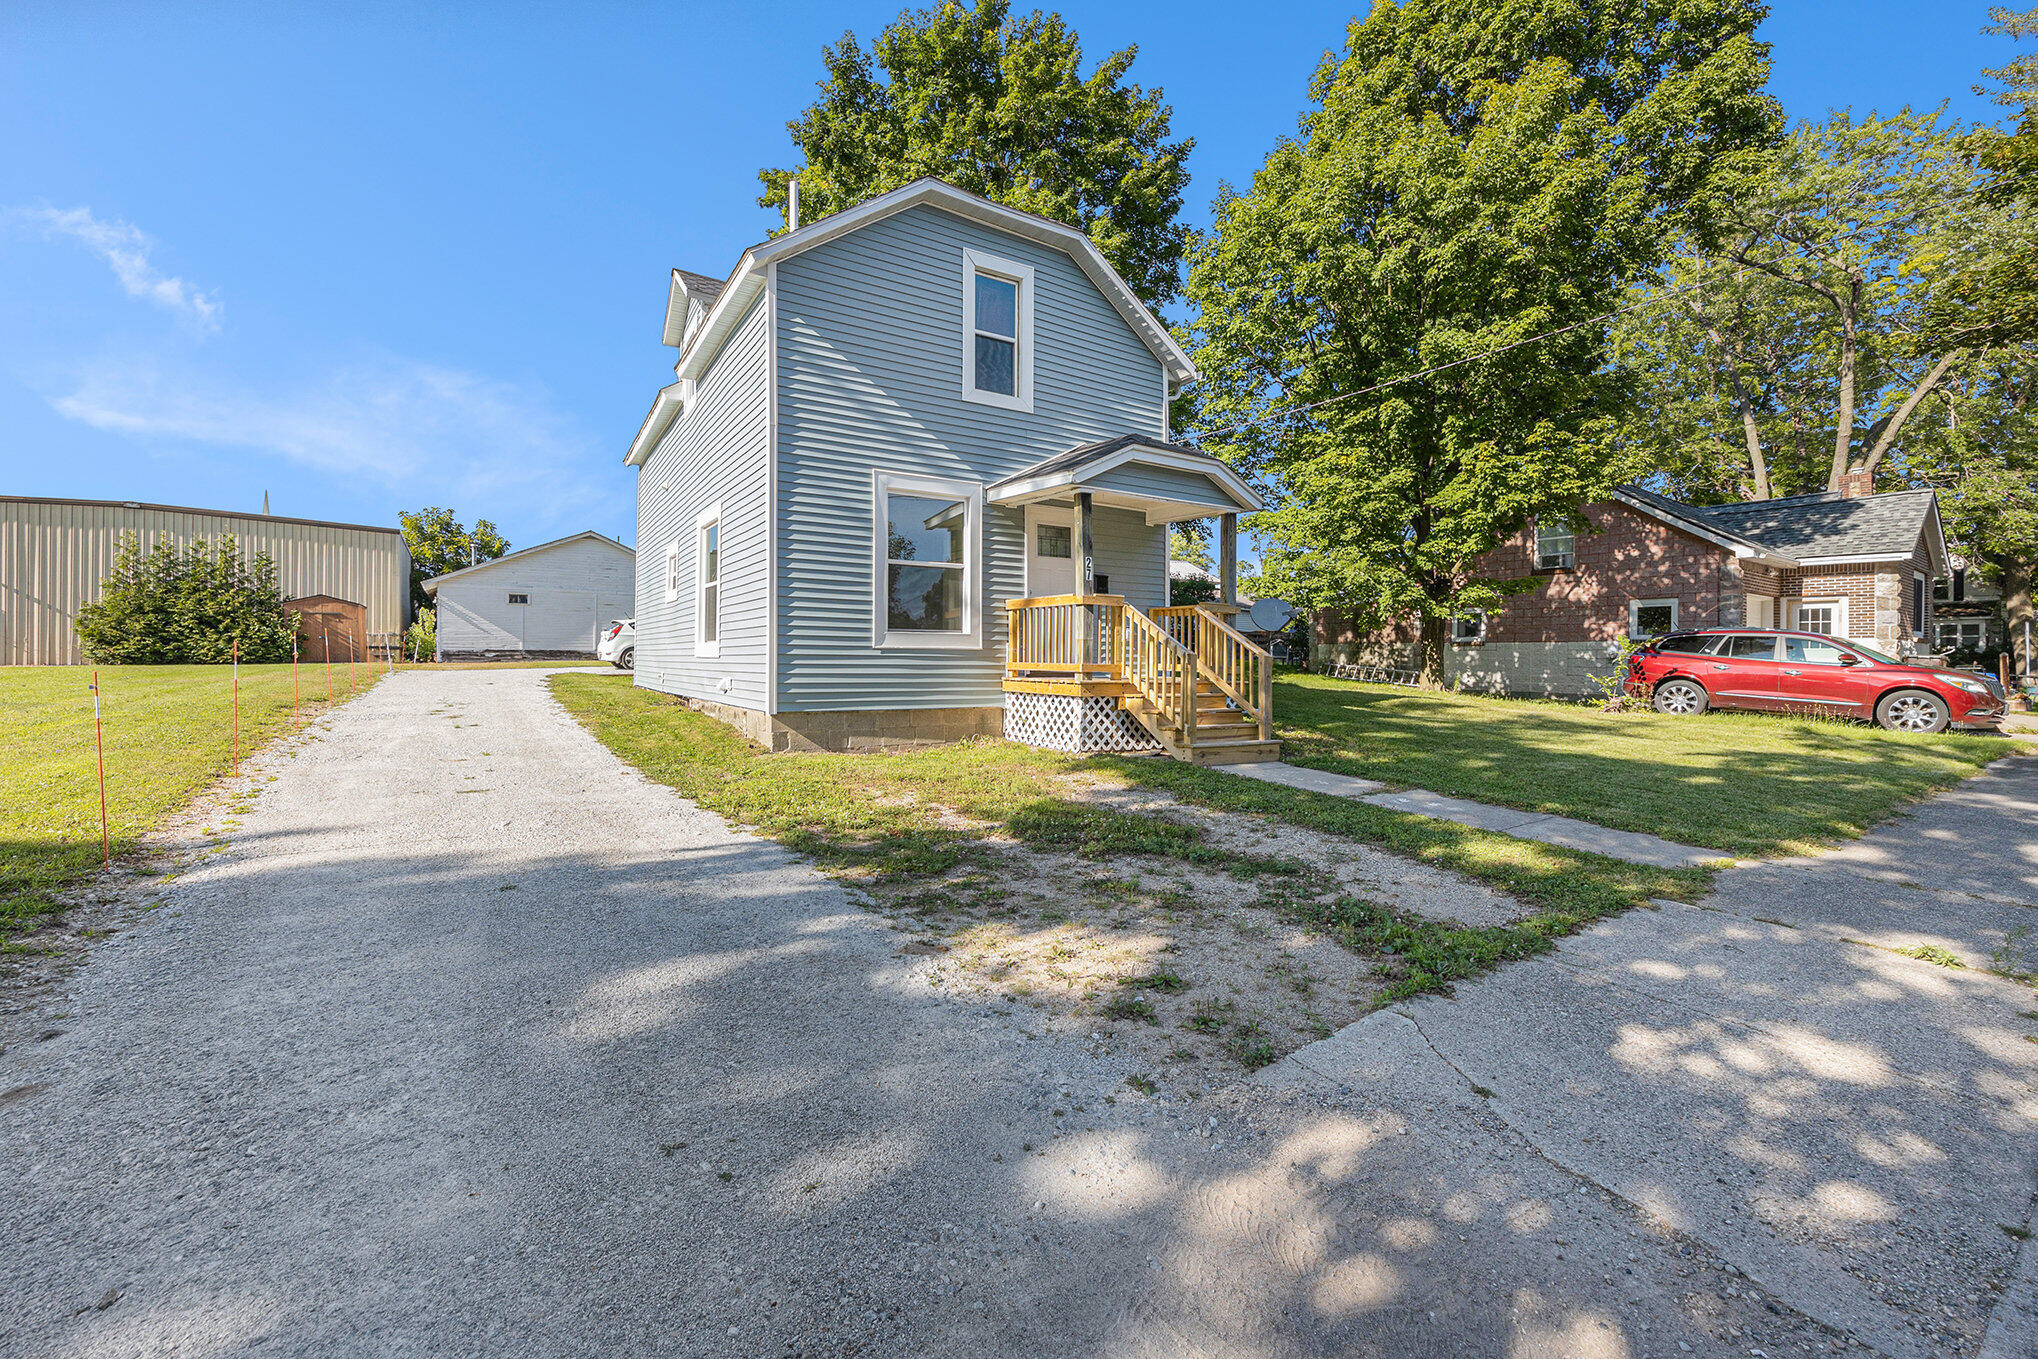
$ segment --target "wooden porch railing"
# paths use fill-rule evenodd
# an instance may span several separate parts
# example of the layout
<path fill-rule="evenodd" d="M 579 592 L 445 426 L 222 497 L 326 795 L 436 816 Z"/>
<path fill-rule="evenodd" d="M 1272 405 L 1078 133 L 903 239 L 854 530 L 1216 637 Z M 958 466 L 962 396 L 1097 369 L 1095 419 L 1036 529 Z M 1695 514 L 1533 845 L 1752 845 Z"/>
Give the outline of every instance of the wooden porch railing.
<path fill-rule="evenodd" d="M 1122 667 L 1121 652 L 1124 615 L 1128 612 L 1123 596 L 1070 594 L 1008 601 L 1008 642 L 1006 672 L 1094 673 L 1102 670 L 1116 674 Z"/>
<path fill-rule="evenodd" d="M 1196 653 L 1176 639 L 1160 622 L 1132 607 L 1123 611 L 1123 675 L 1154 708 L 1162 725 L 1179 729 L 1185 749 L 1193 755 L 1196 739 L 1196 679 L 1198 668 Z"/>
<path fill-rule="evenodd" d="M 1195 657 L 1198 673 L 1234 703 L 1258 727 L 1260 740 L 1272 740 L 1272 659 L 1269 652 L 1254 644 L 1237 631 L 1210 605 L 1168 607 L 1154 610 L 1154 618 Z"/>

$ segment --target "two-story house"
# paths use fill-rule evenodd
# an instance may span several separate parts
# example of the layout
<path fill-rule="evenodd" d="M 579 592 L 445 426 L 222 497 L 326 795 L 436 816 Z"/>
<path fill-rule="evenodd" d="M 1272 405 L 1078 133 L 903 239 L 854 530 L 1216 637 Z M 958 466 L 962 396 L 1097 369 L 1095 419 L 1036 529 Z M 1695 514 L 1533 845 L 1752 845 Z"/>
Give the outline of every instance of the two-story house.
<path fill-rule="evenodd" d="M 748 249 L 725 279 L 674 271 L 663 338 L 679 351 L 675 383 L 660 391 L 626 458 L 639 471 L 635 684 L 684 697 L 773 750 L 884 748 L 999 734 L 1063 750 L 1160 748 L 1207 762 L 1271 758 L 1270 663 L 1228 624 L 1235 593 L 1236 515 L 1260 507 L 1258 494 L 1222 461 L 1169 442 L 1169 399 L 1197 375 L 1187 356 L 1081 231 L 924 179 Z M 1176 521 L 1218 517 L 1227 568 L 1220 602 L 1168 609 L 1168 526 Z"/>

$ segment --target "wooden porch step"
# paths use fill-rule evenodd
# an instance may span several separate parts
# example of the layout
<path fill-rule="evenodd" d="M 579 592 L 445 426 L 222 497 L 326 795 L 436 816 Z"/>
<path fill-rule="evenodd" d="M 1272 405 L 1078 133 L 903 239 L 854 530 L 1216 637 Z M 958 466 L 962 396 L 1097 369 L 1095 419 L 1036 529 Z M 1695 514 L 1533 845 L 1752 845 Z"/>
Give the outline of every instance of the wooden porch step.
<path fill-rule="evenodd" d="M 1201 765 L 1216 765 L 1236 763 L 1252 763 L 1279 760 L 1281 752 L 1281 744 L 1279 740 L 1237 739 L 1206 741 L 1199 739 L 1192 751 L 1170 751 L 1177 758 Z"/>

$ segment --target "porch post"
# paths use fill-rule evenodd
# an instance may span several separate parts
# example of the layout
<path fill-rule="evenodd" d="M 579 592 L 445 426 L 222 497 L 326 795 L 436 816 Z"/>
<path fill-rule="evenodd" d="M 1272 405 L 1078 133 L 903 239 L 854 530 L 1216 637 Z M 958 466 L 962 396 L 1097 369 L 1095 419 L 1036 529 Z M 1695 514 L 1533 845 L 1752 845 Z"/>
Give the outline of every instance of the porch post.
<path fill-rule="evenodd" d="M 1086 597 L 1094 593 L 1094 564 L 1092 494 L 1087 491 L 1077 491 L 1074 496 L 1074 526 L 1075 548 L 1080 560 L 1077 583 L 1079 595 Z M 1096 620 L 1094 610 L 1086 604 L 1077 607 L 1080 633 L 1079 656 L 1082 663 L 1090 665 L 1096 658 Z"/>
<path fill-rule="evenodd" d="M 1220 603 L 1235 608 L 1237 601 L 1237 514 L 1225 514 L 1220 517 Z"/>

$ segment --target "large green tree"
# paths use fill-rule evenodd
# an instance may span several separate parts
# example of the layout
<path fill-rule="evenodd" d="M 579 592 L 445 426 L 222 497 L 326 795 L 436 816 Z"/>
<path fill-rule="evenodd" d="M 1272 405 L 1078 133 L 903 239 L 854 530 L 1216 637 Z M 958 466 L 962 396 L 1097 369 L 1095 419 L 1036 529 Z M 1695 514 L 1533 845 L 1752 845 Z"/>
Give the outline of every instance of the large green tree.
<path fill-rule="evenodd" d="M 1160 93 L 1125 81 L 1137 48 L 1111 53 L 1085 75 L 1079 38 L 1056 13 L 1011 16 L 1008 0 L 976 0 L 903 13 L 865 50 L 850 32 L 822 53 L 826 72 L 817 100 L 787 125 L 803 164 L 762 170 L 760 206 L 787 209 L 789 180 L 800 179 L 802 220 L 810 222 L 927 175 L 1009 205 L 1083 229 L 1143 300 L 1155 309 L 1175 296 L 1187 231 L 1178 222 L 1192 141 L 1171 139 L 1170 112 Z"/>
<path fill-rule="evenodd" d="M 1902 111 L 1889 117 L 1840 115 L 1793 129 L 1765 173 L 1747 185 L 1718 240 L 1684 239 L 1656 278 L 1636 289 L 1616 335 L 1616 356 L 1639 381 L 1636 424 L 1640 455 L 1655 460 L 1678 491 L 1701 500 L 1756 498 L 1838 488 L 1848 472 L 1876 474 L 1924 403 L 2000 341 L 1999 329 L 1956 303 L 2019 230 L 2014 213 L 1976 202 L 1976 171 L 1963 149 L 1966 133 L 1936 113 Z"/>
<path fill-rule="evenodd" d="M 1531 584 L 1481 573 L 1478 558 L 1536 517 L 1569 518 L 1623 473 L 1613 429 L 1625 392 L 1607 364 L 1606 313 L 1633 278 L 1656 266 L 1677 231 L 1707 232 L 1776 139 L 1777 111 L 1764 92 L 1768 51 L 1752 35 L 1763 10 L 1747 0 L 1382 0 L 1318 70 L 1298 136 L 1277 145 L 1245 194 L 1221 192 L 1213 235 L 1193 249 L 1190 278 L 1206 446 L 1263 475 L 1281 500 L 1260 522 L 1267 578 L 1298 603 L 1344 606 L 1368 619 L 1419 616 L 1425 680 L 1441 683 L 1447 619 Z"/>
<path fill-rule="evenodd" d="M 424 581 L 479 562 L 493 560 L 509 552 L 509 544 L 489 519 L 477 519 L 471 532 L 447 507 L 429 507 L 416 511 L 404 511 L 399 514 L 400 525 L 411 559 L 411 600 L 414 611 L 428 608 L 431 600 L 422 587 Z"/>

